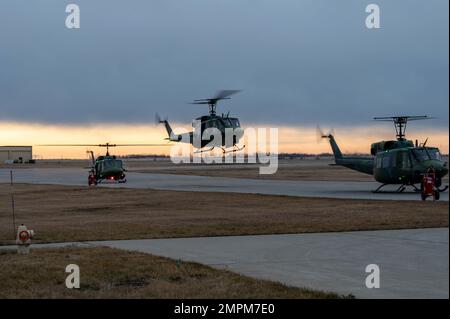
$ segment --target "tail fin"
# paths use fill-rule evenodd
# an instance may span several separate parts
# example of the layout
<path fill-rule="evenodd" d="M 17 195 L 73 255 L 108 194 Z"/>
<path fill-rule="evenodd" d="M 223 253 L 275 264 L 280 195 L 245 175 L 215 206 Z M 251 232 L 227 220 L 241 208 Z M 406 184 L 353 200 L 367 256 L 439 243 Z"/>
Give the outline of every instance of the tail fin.
<path fill-rule="evenodd" d="M 96 165 L 95 164 L 95 157 L 93 151 L 89 150 L 87 152 L 90 156 L 91 158 L 92 166 Z"/>
<path fill-rule="evenodd" d="M 168 139 L 172 141 L 176 141 L 178 140 L 173 131 L 169 123 L 167 118 L 163 120 L 163 118 L 162 120 L 158 114 L 156 114 L 155 119 L 156 120 L 155 122 L 160 124 L 164 124 L 165 127 L 169 137 Z"/>
<path fill-rule="evenodd" d="M 342 159 L 343 157 L 342 153 L 334 138 L 335 137 L 331 134 L 328 135 L 323 137 L 327 137 L 331 146 L 335 159 Z"/>
<path fill-rule="evenodd" d="M 173 131 L 170 125 L 167 120 L 164 120 L 159 123 L 163 123 L 165 127 L 169 137 L 169 139 L 175 138 L 174 137 Z"/>
<path fill-rule="evenodd" d="M 316 133 L 317 143 L 319 143 L 323 138 L 327 138 L 328 139 L 332 149 L 335 159 L 336 160 L 342 159 L 343 157 L 341 152 L 334 138 L 334 130 L 332 130 L 328 133 L 324 133 L 318 125 L 316 128 Z"/>

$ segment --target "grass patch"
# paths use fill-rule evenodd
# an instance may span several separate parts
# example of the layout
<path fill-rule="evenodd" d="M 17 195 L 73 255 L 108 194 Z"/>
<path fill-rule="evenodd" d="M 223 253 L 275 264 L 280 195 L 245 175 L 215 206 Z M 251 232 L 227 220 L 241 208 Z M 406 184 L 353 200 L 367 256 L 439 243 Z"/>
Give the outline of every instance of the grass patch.
<path fill-rule="evenodd" d="M 117 189 L 48 185 L 23 185 L 15 185 L 16 215 L 17 223 L 23 223 L 35 230 L 37 234 L 35 242 L 52 242 L 150 238 L 274 234 L 394 229 L 448 227 L 449 202 L 393 201 L 382 201 L 296 197 L 231 193 L 166 191 L 146 189 Z M 0 244 L 13 244 L 13 234 L 10 209 L 9 186 L 5 184 L 0 184 Z"/>
<path fill-rule="evenodd" d="M 264 280 L 255 279 L 240 275 L 227 270 L 216 269 L 196 263 L 188 262 L 181 262 L 166 258 L 140 253 L 108 248 L 93 248 L 34 249 L 30 255 L 19 255 L 13 252 L 7 252 L 0 250 L 2 261 L 2 269 L 0 273 L 0 298 L 188 298 L 339 298 L 336 294 L 286 286 L 282 284 Z M 65 267 L 72 263 L 80 266 L 80 289 L 67 289 L 65 285 L 66 276 Z"/>

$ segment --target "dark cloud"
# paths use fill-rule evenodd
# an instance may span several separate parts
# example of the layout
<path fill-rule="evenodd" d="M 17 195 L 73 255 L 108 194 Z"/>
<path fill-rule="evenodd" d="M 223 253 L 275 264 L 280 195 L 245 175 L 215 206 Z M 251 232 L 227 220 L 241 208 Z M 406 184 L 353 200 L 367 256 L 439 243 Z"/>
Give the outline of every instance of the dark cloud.
<path fill-rule="evenodd" d="M 372 1 L 274 0 L 119 0 L 72 0 L 81 7 L 81 30 L 65 29 L 65 2 L 57 0 L 49 1 L 2 0 L 0 4 L 0 120 L 64 123 L 108 122 L 152 122 L 155 111 L 168 116 L 172 119 L 185 122 L 205 111 L 199 106 L 186 104 L 192 99 L 206 97 L 219 89 L 244 89 L 242 93 L 219 108 L 240 115 L 243 121 L 296 125 L 321 122 L 344 125 L 368 120 L 375 115 L 406 114 L 427 114 L 440 117 L 433 125 L 448 127 L 448 2 L 440 0 L 422 1 L 375 1 L 381 8 L 381 30 L 365 29 L 365 6 Z"/>

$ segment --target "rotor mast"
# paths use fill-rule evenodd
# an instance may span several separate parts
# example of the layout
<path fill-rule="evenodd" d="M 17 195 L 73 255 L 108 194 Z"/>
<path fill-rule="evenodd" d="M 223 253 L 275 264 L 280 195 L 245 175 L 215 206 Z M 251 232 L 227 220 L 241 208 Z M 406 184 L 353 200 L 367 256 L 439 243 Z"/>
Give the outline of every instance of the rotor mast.
<path fill-rule="evenodd" d="M 426 116 L 403 116 L 381 117 L 375 117 L 374 120 L 381 121 L 386 121 L 393 122 L 396 130 L 396 137 L 398 141 L 404 141 L 406 140 L 405 136 L 406 132 L 406 129 L 408 121 L 417 120 L 429 119 L 431 118 L 425 115 Z"/>
<path fill-rule="evenodd" d="M 106 143 L 104 144 L 100 144 L 97 146 L 102 147 L 106 147 L 106 156 L 110 156 L 109 149 L 111 147 L 115 147 L 118 145 L 114 144 Z"/>
<path fill-rule="evenodd" d="M 216 109 L 217 101 L 215 101 L 211 100 L 208 105 L 209 109 L 209 112 L 211 116 L 215 116 L 216 114 Z"/>
<path fill-rule="evenodd" d="M 239 90 L 222 90 L 217 93 L 214 97 L 205 99 L 201 99 L 193 100 L 195 101 L 191 104 L 201 104 L 208 105 L 209 111 L 210 116 L 215 116 L 216 114 L 216 106 L 218 101 L 222 100 L 226 100 L 230 99 L 229 95 L 230 96 L 239 92 L 241 91 Z"/>
<path fill-rule="evenodd" d="M 408 117 L 395 117 L 393 120 L 396 131 L 396 134 L 397 140 L 401 141 L 405 140 L 405 136 L 406 128 L 408 120 Z"/>

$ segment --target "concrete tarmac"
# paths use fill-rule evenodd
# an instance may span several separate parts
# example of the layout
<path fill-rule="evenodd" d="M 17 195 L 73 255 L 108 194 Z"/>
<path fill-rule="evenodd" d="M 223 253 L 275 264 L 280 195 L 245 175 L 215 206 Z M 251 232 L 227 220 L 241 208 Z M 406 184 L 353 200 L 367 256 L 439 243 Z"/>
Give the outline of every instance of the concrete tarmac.
<path fill-rule="evenodd" d="M 355 199 L 392 200 L 420 200 L 420 194 L 408 190 L 403 193 L 384 192 L 380 193 L 372 193 L 380 184 L 375 182 L 321 181 L 293 181 L 212 177 L 183 175 L 142 173 L 128 172 L 126 184 L 101 184 L 101 186 L 108 187 L 144 188 L 165 190 L 211 192 L 227 192 L 293 196 L 304 197 L 344 198 Z M 87 170 L 76 168 L 32 168 L 14 170 L 14 179 L 16 183 L 53 184 L 87 186 Z M 10 171 L 6 169 L 0 169 L 0 183 L 8 183 Z M 441 194 L 441 200 L 448 201 L 448 191 Z M 392 185 L 385 188 L 386 191 L 393 190 L 399 186 Z"/>
<path fill-rule="evenodd" d="M 219 268 L 225 268 L 249 276 L 281 282 L 292 286 L 305 287 L 336 292 L 345 295 L 352 294 L 358 298 L 449 298 L 449 228 L 433 229 L 373 231 L 307 234 L 215 237 L 109 241 L 34 245 L 35 248 L 44 247 L 58 247 L 73 245 L 84 247 L 103 246 L 148 253 L 178 259 L 197 262 Z M 377 264 L 380 270 L 380 288 L 368 289 L 365 284 L 368 275 L 365 271 L 368 264 Z"/>
<path fill-rule="evenodd" d="M 336 233 L 221 237 L 173 239 L 119 241 L 100 242 L 94 243 L 111 247 L 138 251 L 225 268 L 250 276 L 277 281 L 290 285 L 331 291 L 346 295 L 352 294 L 359 298 L 449 298 L 449 253 L 448 244 L 449 234 L 447 229 L 438 229 L 378 231 Z M 380 288 L 367 289 L 365 283 L 368 274 L 365 270 L 368 264 L 377 264 L 380 270 Z"/>

